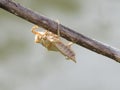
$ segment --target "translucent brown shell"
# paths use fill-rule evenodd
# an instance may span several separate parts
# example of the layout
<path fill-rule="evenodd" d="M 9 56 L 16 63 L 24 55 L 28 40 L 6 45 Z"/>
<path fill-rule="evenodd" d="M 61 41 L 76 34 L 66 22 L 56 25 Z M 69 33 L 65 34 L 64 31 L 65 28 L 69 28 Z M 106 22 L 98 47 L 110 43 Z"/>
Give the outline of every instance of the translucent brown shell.
<path fill-rule="evenodd" d="M 53 33 L 48 31 L 42 32 L 36 31 L 39 27 L 35 25 L 35 26 L 32 27 L 32 33 L 35 34 L 35 42 L 38 43 L 42 44 L 42 45 L 50 51 L 57 51 L 64 55 L 66 58 L 66 59 L 74 61 L 76 64 L 75 56 L 75 52 L 74 54 L 73 50 L 71 50 L 70 46 L 73 44 L 71 42 L 66 45 L 60 40 L 59 35 L 53 34 Z"/>

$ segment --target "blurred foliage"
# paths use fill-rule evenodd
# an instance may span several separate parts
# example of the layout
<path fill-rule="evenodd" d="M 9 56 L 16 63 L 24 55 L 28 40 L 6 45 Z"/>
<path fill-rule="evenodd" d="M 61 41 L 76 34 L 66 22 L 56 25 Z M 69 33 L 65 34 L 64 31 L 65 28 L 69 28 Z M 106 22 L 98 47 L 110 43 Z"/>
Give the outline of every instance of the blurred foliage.
<path fill-rule="evenodd" d="M 15 54 L 15 56 L 18 52 L 22 52 L 21 51 L 23 52 L 25 48 L 26 50 L 27 46 L 27 44 L 23 41 L 25 40 L 19 40 L 14 37 L 15 38 L 13 38 L 9 36 L 9 40 L 2 45 L 0 45 L 0 60 L 4 59 L 8 57 L 10 56 L 8 55 Z M 16 53 L 16 52 L 17 52 L 17 53 Z"/>
<path fill-rule="evenodd" d="M 14 0 L 18 2 L 19 2 L 23 5 L 25 5 L 25 7 L 28 6 L 31 8 L 38 9 L 36 10 L 41 10 L 41 11 L 46 9 L 47 10 L 55 10 L 56 9 L 58 11 L 62 11 L 60 12 L 64 13 L 62 12 L 67 13 L 70 12 L 68 13 L 78 12 L 81 6 L 80 3 L 79 5 L 77 0 L 29 0 L 29 2 L 26 0 L 27 1 L 23 0 L 25 1 L 18 0 Z"/>
<path fill-rule="evenodd" d="M 50 8 L 49 9 L 50 6 L 52 10 L 52 8 L 57 8 L 57 10 L 60 10 L 66 12 L 72 12 L 73 14 L 73 12 L 78 10 L 78 6 L 76 1 L 75 3 L 75 0 L 35 0 L 37 1 L 32 1 L 34 2 L 30 5 L 37 6 L 35 7 L 39 9 L 40 7 L 44 7 L 42 8 L 47 7 L 48 7 L 49 10 Z"/>

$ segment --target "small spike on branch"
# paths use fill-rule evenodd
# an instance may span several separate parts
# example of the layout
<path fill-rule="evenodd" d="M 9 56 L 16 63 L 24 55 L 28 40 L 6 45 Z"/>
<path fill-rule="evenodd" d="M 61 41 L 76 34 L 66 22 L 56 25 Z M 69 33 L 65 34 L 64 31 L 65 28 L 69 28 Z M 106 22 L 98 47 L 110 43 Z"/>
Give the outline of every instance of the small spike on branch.
<path fill-rule="evenodd" d="M 74 30 L 68 28 L 63 25 L 59 24 L 59 27 L 60 35 L 64 38 L 77 44 L 86 48 L 99 54 L 103 55 L 112 59 L 118 62 L 120 62 L 120 50 L 119 50 L 115 48 L 110 46 L 103 43 L 90 38 L 83 35 L 74 31 Z M 57 22 L 53 21 L 46 17 L 38 14 L 33 11 L 22 6 L 21 5 L 10 0 L 0 0 L 0 8 L 1 8 L 19 17 L 23 18 L 23 19 L 28 21 L 43 28 L 56 34 L 57 34 L 57 30 L 58 26 Z"/>

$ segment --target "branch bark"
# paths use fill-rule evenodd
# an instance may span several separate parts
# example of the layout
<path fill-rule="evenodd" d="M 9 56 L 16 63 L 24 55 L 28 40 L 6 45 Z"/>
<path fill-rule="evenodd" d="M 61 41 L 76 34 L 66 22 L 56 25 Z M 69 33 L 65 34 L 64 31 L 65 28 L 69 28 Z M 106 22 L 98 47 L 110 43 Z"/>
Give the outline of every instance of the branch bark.
<path fill-rule="evenodd" d="M 106 44 L 95 40 L 85 36 L 81 34 L 76 32 L 73 30 L 69 28 L 64 26 L 65 25 L 60 24 L 59 27 L 61 37 L 62 37 L 77 44 L 86 48 L 99 54 L 103 55 L 112 59 L 118 62 L 120 62 L 120 50 L 117 49 Z M 18 3 L 16 3 L 10 0 L 0 0 L 0 8 L 1 8 L 9 12 L 30 22 L 41 27 L 54 33 L 57 34 L 57 31 L 58 25 L 54 20 L 50 20 L 50 19 L 44 16 L 40 15 L 37 13 L 33 12 L 33 11 L 22 6 Z"/>

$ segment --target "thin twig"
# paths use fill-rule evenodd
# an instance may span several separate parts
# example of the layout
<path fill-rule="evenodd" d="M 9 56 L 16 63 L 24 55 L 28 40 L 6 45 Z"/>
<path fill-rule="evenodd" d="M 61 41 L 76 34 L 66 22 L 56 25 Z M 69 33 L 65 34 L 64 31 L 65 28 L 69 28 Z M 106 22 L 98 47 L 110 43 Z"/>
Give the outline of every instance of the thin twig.
<path fill-rule="evenodd" d="M 110 46 L 100 42 L 87 37 L 79 33 L 75 32 L 75 31 L 64 26 L 60 24 L 59 23 L 59 27 L 60 35 L 64 38 L 77 44 L 86 48 L 99 54 L 101 54 L 110 58 L 118 62 L 120 62 L 120 52 L 119 50 L 114 48 Z M 57 34 L 58 23 L 53 20 L 51 20 L 44 16 L 40 15 L 37 13 L 33 12 L 33 11 L 22 6 L 21 5 L 10 0 L 0 0 L 0 8 L 1 8 L 7 11 L 28 21 L 41 27 L 54 33 Z"/>

